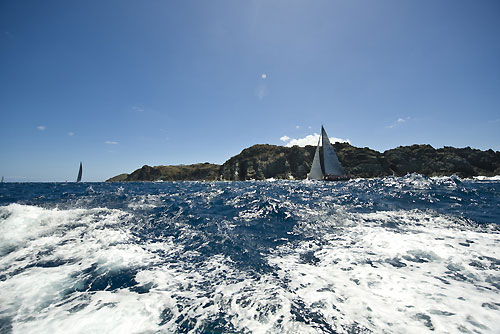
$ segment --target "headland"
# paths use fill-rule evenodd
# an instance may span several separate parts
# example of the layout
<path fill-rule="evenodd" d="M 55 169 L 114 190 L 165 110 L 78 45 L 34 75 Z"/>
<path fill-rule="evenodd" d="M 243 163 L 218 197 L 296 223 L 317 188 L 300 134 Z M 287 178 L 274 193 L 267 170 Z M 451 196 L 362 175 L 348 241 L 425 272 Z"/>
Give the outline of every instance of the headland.
<path fill-rule="evenodd" d="M 333 146 L 344 169 L 353 178 L 368 178 L 390 176 L 403 176 L 409 173 L 417 173 L 426 176 L 437 176 L 456 175 L 463 178 L 478 176 L 489 176 L 500 175 L 500 152 L 491 150 L 484 151 L 467 147 L 463 148 L 445 147 L 436 149 L 429 145 L 421 145 L 401 146 L 381 153 L 367 147 L 361 148 L 353 146 L 347 143 L 334 143 Z M 189 165 L 161 166 L 151 166 L 145 165 L 129 174 L 124 173 L 108 179 L 107 182 L 146 181 L 206 181 L 223 180 L 240 181 L 247 180 L 284 179 L 300 180 L 305 178 L 310 169 L 315 150 L 314 146 L 299 147 L 299 146 L 288 147 L 264 144 L 258 144 L 247 148 L 237 155 L 232 157 L 221 165 L 208 163 L 201 163 Z"/>

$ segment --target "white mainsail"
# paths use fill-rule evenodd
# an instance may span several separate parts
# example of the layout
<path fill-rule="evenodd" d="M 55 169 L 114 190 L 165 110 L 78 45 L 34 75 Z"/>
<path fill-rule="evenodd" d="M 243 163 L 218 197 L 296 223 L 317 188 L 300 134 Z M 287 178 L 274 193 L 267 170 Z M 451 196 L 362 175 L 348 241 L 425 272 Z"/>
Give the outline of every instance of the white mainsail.
<path fill-rule="evenodd" d="M 326 132 L 322 125 L 321 133 L 315 153 L 312 164 L 310 172 L 306 177 L 311 180 L 338 179 L 343 179 L 347 176 L 340 163 L 333 147 L 330 142 Z M 322 146 L 323 160 L 323 166 L 321 165 L 320 152 L 320 145 Z"/>
<path fill-rule="evenodd" d="M 331 144 L 324 128 L 322 126 L 322 143 L 323 151 L 324 171 L 325 175 L 340 176 L 344 176 L 345 173 L 340 163 L 333 147 Z"/>

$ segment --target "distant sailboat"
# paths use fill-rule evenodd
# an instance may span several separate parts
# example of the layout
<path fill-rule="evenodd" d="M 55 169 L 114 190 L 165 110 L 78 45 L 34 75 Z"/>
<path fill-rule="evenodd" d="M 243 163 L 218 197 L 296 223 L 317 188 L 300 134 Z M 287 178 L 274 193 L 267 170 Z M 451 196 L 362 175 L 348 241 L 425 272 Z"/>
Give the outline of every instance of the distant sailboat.
<path fill-rule="evenodd" d="M 339 180 L 347 180 L 349 179 L 342 167 L 339 161 L 334 149 L 329 140 L 325 130 L 322 125 L 321 133 L 313 160 L 310 172 L 307 176 L 308 179 L 313 180 L 326 180 L 330 181 Z M 321 157 L 320 144 L 322 147 L 323 156 Z"/>
<path fill-rule="evenodd" d="M 0 182 L 3 183 L 4 183 L 4 175 L 3 177 L 2 175 L 1 180 Z"/>
<path fill-rule="evenodd" d="M 82 162 L 80 162 L 80 164 L 78 176 L 76 182 L 80 182 L 82 178 Z"/>

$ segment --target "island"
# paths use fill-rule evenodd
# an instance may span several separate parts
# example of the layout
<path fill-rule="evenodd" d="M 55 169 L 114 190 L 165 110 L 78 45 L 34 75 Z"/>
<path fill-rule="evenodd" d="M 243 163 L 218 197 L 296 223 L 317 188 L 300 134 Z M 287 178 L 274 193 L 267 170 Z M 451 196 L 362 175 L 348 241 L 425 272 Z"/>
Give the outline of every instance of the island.
<path fill-rule="evenodd" d="M 416 173 L 426 176 L 437 176 L 456 175 L 463 178 L 468 178 L 476 176 L 491 176 L 500 175 L 500 152 L 491 150 L 484 151 L 467 147 L 463 148 L 445 147 L 436 149 L 429 145 L 421 145 L 401 146 L 381 153 L 367 147 L 361 148 L 353 146 L 347 143 L 334 143 L 333 146 L 343 167 L 348 175 L 354 178 L 368 178 L 390 176 L 403 176 L 410 173 Z M 235 181 L 276 179 L 299 180 L 305 179 L 310 169 L 314 155 L 316 147 L 312 146 L 301 147 L 297 146 L 289 147 L 265 144 L 258 144 L 247 148 L 237 155 L 232 157 L 221 165 L 208 163 L 201 163 L 189 165 L 161 166 L 151 166 L 145 165 L 129 174 L 124 173 L 108 179 L 107 182 L 155 181 L 211 181 L 220 180 Z"/>

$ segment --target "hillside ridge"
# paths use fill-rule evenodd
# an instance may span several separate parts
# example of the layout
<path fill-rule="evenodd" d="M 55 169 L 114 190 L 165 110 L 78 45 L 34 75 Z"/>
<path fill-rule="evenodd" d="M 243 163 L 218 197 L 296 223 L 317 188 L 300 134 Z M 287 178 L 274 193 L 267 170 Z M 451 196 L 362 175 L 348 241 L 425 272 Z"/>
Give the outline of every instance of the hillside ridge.
<path fill-rule="evenodd" d="M 428 176 L 434 176 L 457 175 L 461 177 L 486 176 L 500 175 L 500 152 L 491 150 L 484 151 L 468 147 L 462 148 L 456 148 L 447 146 L 437 149 L 427 144 L 417 144 L 409 146 L 400 146 L 381 153 L 367 147 L 361 148 L 353 146 L 347 143 L 332 144 L 345 171 L 352 177 L 361 177 L 365 178 L 389 176 L 393 175 L 403 176 L 409 173 L 416 173 Z M 288 179 L 300 180 L 306 178 L 311 166 L 315 150 L 314 146 L 301 147 L 297 146 L 289 147 L 265 144 L 256 144 L 243 150 L 220 165 L 208 163 L 200 163 L 189 165 L 143 166 L 129 174 L 124 173 L 108 179 L 107 182 L 152 181 L 197 181 L 232 180 L 239 181 L 243 180 Z"/>

